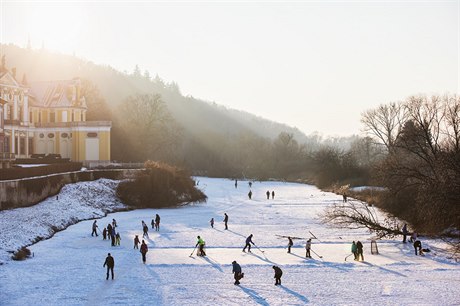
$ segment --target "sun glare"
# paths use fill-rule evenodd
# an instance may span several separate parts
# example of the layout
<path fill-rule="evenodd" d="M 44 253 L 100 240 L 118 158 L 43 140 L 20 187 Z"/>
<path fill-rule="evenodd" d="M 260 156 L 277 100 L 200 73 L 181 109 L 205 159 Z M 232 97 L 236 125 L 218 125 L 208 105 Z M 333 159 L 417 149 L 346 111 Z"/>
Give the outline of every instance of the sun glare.
<path fill-rule="evenodd" d="M 31 40 L 34 48 L 41 47 L 42 43 L 46 48 L 67 53 L 71 53 L 76 50 L 81 42 L 86 26 L 86 19 L 81 8 L 69 4 L 49 3 L 43 3 L 29 7 L 25 13 L 25 19 L 26 29 Z"/>

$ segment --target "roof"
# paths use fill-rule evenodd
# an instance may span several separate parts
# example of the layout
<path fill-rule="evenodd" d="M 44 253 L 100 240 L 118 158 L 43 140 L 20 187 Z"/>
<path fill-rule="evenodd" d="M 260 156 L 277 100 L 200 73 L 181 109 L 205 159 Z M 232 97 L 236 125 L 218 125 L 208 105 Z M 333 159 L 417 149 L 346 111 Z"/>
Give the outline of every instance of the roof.
<path fill-rule="evenodd" d="M 31 89 L 29 94 L 31 98 L 30 103 L 31 106 L 46 107 L 87 107 L 83 97 L 78 100 L 76 92 L 76 88 L 78 84 L 78 80 L 61 80 L 57 81 L 36 82 L 29 85 Z"/>

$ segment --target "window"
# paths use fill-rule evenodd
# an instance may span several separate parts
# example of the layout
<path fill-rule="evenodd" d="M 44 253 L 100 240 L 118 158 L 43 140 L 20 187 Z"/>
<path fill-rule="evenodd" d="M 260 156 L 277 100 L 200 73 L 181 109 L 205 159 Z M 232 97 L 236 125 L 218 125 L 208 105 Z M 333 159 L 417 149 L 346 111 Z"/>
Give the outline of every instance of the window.
<path fill-rule="evenodd" d="M 34 138 L 28 138 L 29 146 L 29 155 L 34 154 L 33 139 Z"/>
<path fill-rule="evenodd" d="M 10 151 L 10 138 L 9 136 L 5 136 L 4 139 L 4 151 L 5 153 L 9 153 Z"/>
<path fill-rule="evenodd" d="M 41 111 L 39 111 L 38 114 L 38 122 L 41 123 L 42 122 L 41 117 Z"/>
<path fill-rule="evenodd" d="M 48 138 L 54 138 L 54 134 L 53 133 L 49 133 L 48 136 Z"/>
<path fill-rule="evenodd" d="M 54 123 L 55 121 L 56 123 L 56 116 L 55 112 L 51 112 L 50 115 L 50 122 Z"/>
<path fill-rule="evenodd" d="M 29 122 L 33 122 L 33 113 L 32 110 L 29 114 Z"/>
<path fill-rule="evenodd" d="M 90 132 L 92 133 L 87 133 L 87 137 L 90 138 L 97 138 L 98 136 L 98 134 L 94 132 Z"/>

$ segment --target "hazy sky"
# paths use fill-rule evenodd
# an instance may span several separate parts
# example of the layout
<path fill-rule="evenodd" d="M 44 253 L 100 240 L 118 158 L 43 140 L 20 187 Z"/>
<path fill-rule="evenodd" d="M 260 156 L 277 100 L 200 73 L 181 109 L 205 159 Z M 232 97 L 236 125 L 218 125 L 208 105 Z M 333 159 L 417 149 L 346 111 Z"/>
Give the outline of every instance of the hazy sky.
<path fill-rule="evenodd" d="M 131 72 L 136 64 L 153 75 L 158 74 L 167 81 L 176 81 L 184 94 L 247 111 L 260 116 L 297 127 L 306 133 L 319 131 L 327 135 L 348 135 L 361 132 L 360 112 L 383 103 L 403 99 L 411 94 L 426 93 L 458 93 L 460 88 L 459 67 L 460 40 L 459 31 L 460 1 L 250 1 L 179 1 L 8 1 L 0 0 L 0 39 L 2 43 L 14 43 L 25 47 L 29 36 L 34 48 L 40 48 L 43 40 L 45 48 L 83 57 L 96 63 L 108 64 L 117 69 Z"/>

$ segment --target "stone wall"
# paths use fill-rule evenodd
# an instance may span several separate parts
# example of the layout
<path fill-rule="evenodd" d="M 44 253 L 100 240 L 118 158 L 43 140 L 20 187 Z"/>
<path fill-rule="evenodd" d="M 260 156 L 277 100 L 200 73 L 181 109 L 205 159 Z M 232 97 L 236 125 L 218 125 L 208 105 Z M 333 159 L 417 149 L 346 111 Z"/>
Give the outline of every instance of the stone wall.
<path fill-rule="evenodd" d="M 0 181 L 0 210 L 31 206 L 36 204 L 51 196 L 58 194 L 61 188 L 66 184 L 74 183 L 82 181 L 90 181 L 102 178 L 113 179 L 120 179 L 132 177 L 143 169 L 112 169 L 110 170 L 101 170 L 79 171 L 55 174 L 45 176 L 22 179 L 14 180 Z"/>

